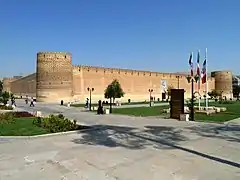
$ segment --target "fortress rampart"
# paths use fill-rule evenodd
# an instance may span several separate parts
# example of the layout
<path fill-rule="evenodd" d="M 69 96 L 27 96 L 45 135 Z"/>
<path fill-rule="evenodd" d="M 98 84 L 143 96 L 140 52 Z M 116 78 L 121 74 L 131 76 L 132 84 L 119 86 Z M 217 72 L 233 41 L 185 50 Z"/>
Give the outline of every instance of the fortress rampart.
<path fill-rule="evenodd" d="M 232 80 L 232 72 L 230 71 L 215 71 L 211 73 L 211 76 L 215 78 L 216 83 L 215 84 L 215 90 L 223 96 L 227 98 L 231 98 L 233 97 Z"/>
<path fill-rule="evenodd" d="M 32 95 L 36 96 L 38 101 L 58 101 L 63 100 L 67 101 L 80 100 L 81 102 L 85 102 L 85 98 L 89 97 L 88 87 L 93 88 L 92 97 L 93 101 L 104 100 L 104 89 L 111 83 L 113 79 L 118 79 L 126 95 L 120 101 L 126 101 L 130 99 L 133 101 L 140 101 L 149 100 L 149 89 L 153 89 L 152 96 L 156 99 L 162 100 L 164 96 L 165 91 L 168 86 L 175 88 L 185 89 L 185 96 L 186 98 L 190 97 L 190 92 L 191 88 L 189 83 L 187 82 L 186 75 L 180 74 L 155 72 L 113 68 L 98 67 L 79 65 L 72 65 L 72 56 L 70 53 L 58 52 L 41 52 L 37 54 L 37 62 L 36 73 L 11 82 L 10 85 L 10 90 L 16 94 L 27 94 L 31 93 Z M 218 84 L 213 76 L 208 78 L 209 91 L 215 89 L 215 85 L 219 85 Z M 205 91 L 205 85 L 201 85 L 200 92 L 203 96 Z M 199 85 L 196 82 L 194 86 L 196 92 Z M 29 86 L 29 82 L 32 82 L 31 89 Z M 227 85 L 229 85 L 228 81 Z"/>
<path fill-rule="evenodd" d="M 19 96 L 23 96 L 27 95 L 32 96 L 36 96 L 36 73 L 32 73 L 34 74 L 31 74 L 27 76 L 23 77 L 19 79 L 17 79 L 11 82 L 11 92 Z"/>
<path fill-rule="evenodd" d="M 3 91 L 9 91 L 7 92 L 11 91 L 11 82 L 12 82 L 17 79 L 13 78 L 4 77 L 2 81 L 3 81 Z"/>

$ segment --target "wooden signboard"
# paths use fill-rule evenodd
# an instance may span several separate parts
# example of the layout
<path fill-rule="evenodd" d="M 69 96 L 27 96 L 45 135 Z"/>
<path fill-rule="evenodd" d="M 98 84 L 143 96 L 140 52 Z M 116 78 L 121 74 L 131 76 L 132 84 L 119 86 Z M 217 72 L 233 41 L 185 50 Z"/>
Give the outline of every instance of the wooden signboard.
<path fill-rule="evenodd" d="M 171 93 L 170 110 L 170 117 L 176 119 L 180 119 L 180 114 L 184 114 L 184 89 L 171 89 Z"/>

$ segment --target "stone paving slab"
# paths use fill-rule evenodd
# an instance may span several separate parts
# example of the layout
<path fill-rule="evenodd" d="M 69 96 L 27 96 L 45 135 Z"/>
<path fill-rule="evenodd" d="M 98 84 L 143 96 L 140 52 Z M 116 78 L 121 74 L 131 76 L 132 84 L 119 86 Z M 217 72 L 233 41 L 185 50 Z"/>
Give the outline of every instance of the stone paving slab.
<path fill-rule="evenodd" d="M 79 112 L 75 109 L 69 109 L 54 105 L 49 108 L 43 104 L 39 104 L 36 108 L 23 107 L 19 107 L 28 110 L 40 110 L 46 113 L 61 111 L 68 117 L 77 119 L 79 123 L 84 123 L 101 128 L 97 131 L 87 131 L 83 133 L 70 134 L 26 140 L 18 140 L 0 143 L 0 180 L 27 179 L 25 180 L 67 179 L 106 180 L 110 179 L 125 180 L 134 180 L 138 179 L 149 180 L 153 179 L 176 180 L 204 180 L 209 179 L 213 180 L 240 179 L 240 167 L 218 161 L 206 155 L 216 157 L 239 163 L 240 157 L 240 149 L 239 130 L 238 126 L 182 122 L 157 118 L 142 118 L 108 115 L 110 116 L 97 116 L 93 114 L 85 112 Z"/>
<path fill-rule="evenodd" d="M 113 133 L 109 138 L 119 138 L 119 144 L 114 144 L 94 143 L 90 141 L 86 142 L 84 138 L 84 134 L 72 134 L 39 139 L 23 140 L 0 144 L 0 179 L 7 180 L 24 179 L 65 179 L 100 179 L 108 180 L 117 179 L 122 180 L 145 179 L 159 179 L 160 177 L 166 180 L 175 179 L 210 179 L 230 179 L 232 180 L 240 178 L 240 169 L 214 161 L 174 148 L 168 148 L 160 146 L 156 143 L 148 141 L 140 146 L 133 147 L 131 141 L 138 142 L 138 138 L 125 135 L 126 138 L 122 139 L 122 136 Z M 206 149 L 209 149 L 205 143 Z M 237 155 L 239 153 L 233 152 Z M 107 142 L 103 140 L 101 142 Z"/>

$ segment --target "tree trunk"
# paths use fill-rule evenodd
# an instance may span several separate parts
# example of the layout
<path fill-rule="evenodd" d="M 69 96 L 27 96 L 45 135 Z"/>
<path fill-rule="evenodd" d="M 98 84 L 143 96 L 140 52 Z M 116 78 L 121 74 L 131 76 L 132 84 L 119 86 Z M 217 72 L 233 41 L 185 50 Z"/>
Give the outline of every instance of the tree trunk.
<path fill-rule="evenodd" d="M 112 98 L 110 98 L 110 109 L 109 113 L 112 113 Z"/>

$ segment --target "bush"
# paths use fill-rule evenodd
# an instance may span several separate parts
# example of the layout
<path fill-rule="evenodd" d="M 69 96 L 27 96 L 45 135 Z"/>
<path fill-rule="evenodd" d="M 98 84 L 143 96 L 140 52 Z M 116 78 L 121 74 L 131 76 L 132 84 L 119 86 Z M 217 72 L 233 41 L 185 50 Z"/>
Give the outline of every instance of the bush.
<path fill-rule="evenodd" d="M 10 106 L 0 105 L 0 110 L 13 110 L 13 107 Z"/>
<path fill-rule="evenodd" d="M 15 122 L 14 118 L 13 113 L 9 112 L 10 113 L 0 113 L 0 124 L 12 123 Z"/>
<path fill-rule="evenodd" d="M 53 133 L 59 132 L 63 132 L 67 131 L 76 130 L 80 129 L 80 126 L 76 124 L 76 121 L 73 122 L 67 118 L 66 118 L 61 114 L 57 115 L 51 115 L 48 117 L 42 118 L 38 117 L 33 120 L 33 124 L 37 126 L 41 127 L 48 130 Z"/>

